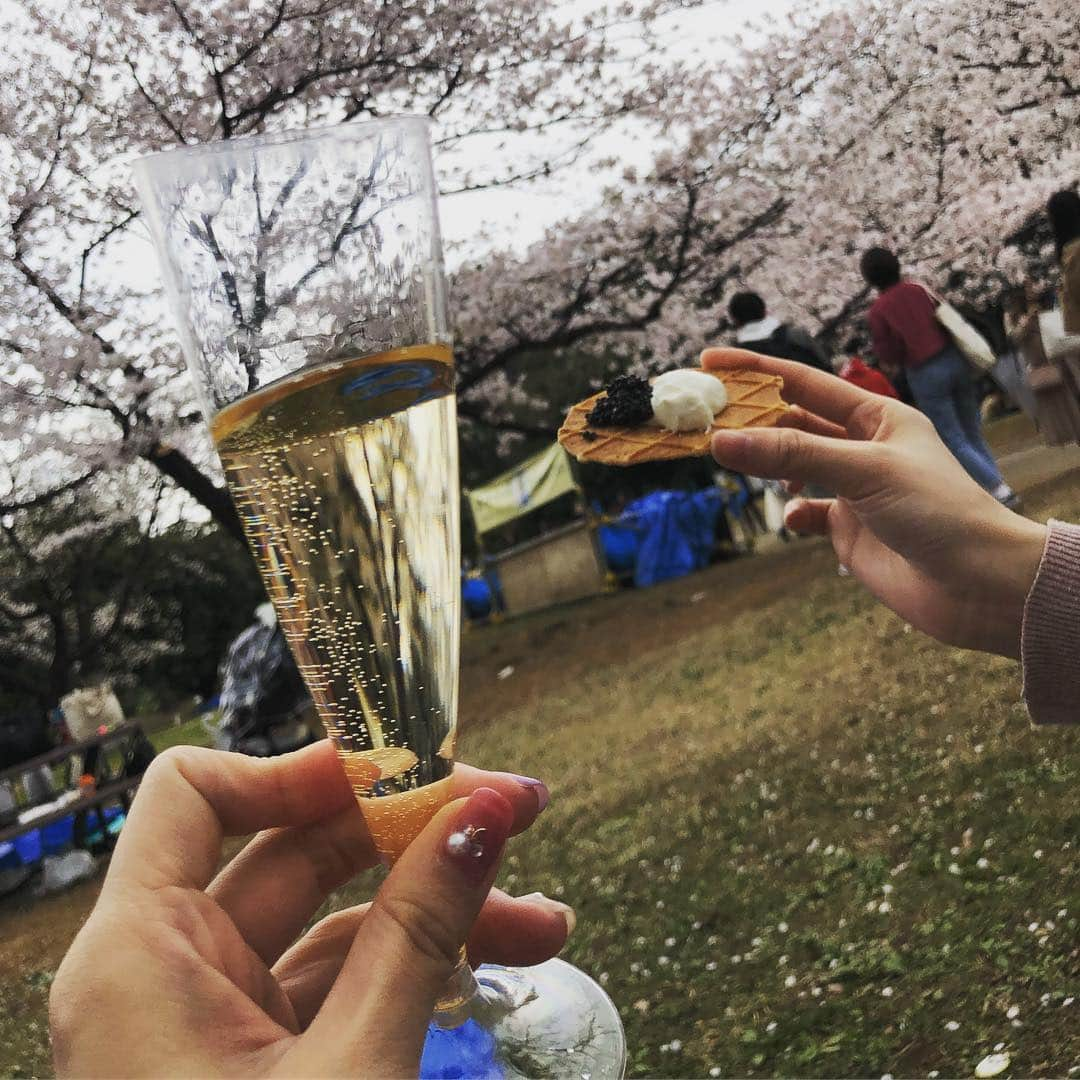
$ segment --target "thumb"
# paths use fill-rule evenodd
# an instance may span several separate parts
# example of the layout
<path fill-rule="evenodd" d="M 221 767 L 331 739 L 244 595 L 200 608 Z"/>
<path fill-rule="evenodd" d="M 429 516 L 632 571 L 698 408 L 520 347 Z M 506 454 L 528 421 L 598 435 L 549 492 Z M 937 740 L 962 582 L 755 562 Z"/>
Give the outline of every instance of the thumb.
<path fill-rule="evenodd" d="M 441 810 L 402 855 L 378 892 L 332 988 L 304 1038 L 344 1056 L 339 1065 L 378 1061 L 387 1074 L 415 1074 L 432 1010 L 458 962 L 463 947 L 494 880 L 504 845 L 514 824 L 514 809 L 503 795 L 491 788 L 478 788 L 466 799 L 455 800 Z"/>

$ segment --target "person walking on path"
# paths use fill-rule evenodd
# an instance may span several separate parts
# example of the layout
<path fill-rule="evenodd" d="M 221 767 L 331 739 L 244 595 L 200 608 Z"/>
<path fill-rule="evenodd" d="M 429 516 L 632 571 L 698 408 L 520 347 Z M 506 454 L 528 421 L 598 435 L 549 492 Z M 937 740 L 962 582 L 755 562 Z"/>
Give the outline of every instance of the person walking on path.
<path fill-rule="evenodd" d="M 1054 232 L 1056 252 L 1061 271 L 1061 284 L 1060 297 L 1064 329 L 1067 334 L 1080 334 L 1080 194 L 1069 188 L 1051 195 L 1046 208 Z"/>
<path fill-rule="evenodd" d="M 828 373 L 832 370 L 827 355 L 808 332 L 768 315 L 765 300 L 757 292 L 743 291 L 733 295 L 728 305 L 728 313 L 736 329 L 736 342 L 740 347 L 765 355 L 801 362 Z"/>
<path fill-rule="evenodd" d="M 967 362 L 936 318 L 937 301 L 925 287 L 903 278 L 899 261 L 894 253 L 879 246 L 865 251 L 860 263 L 863 277 L 879 293 L 870 310 L 868 318 L 874 349 L 879 362 L 885 367 L 904 370 L 917 407 L 931 420 L 942 440 L 974 480 L 1011 509 L 1019 505 L 1018 497 L 1004 480 L 982 433 L 979 403 L 972 374 Z"/>
<path fill-rule="evenodd" d="M 1033 286 L 1028 283 L 1023 286 L 1009 289 L 1002 298 L 1004 328 L 1009 341 L 1019 355 L 1023 371 L 1033 402 L 1035 419 L 1040 433 L 1047 444 L 1053 446 L 1080 442 L 1080 401 L 1075 382 L 1063 359 L 1055 359 L 1049 355 L 1044 338 L 1041 315 Z"/>

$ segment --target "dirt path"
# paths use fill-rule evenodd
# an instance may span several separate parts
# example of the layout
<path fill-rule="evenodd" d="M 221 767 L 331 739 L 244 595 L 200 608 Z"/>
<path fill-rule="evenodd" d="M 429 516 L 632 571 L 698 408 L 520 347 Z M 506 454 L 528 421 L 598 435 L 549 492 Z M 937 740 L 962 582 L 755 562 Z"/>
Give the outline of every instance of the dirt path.
<path fill-rule="evenodd" d="M 835 570 L 835 556 L 823 540 L 796 540 L 763 555 L 718 564 L 684 578 L 645 590 L 630 589 L 469 632 L 463 652 L 461 718 L 466 731 L 485 725 L 513 709 L 537 701 L 550 691 L 553 681 L 572 682 L 600 668 L 635 664 L 656 648 L 694 639 L 704 622 L 713 622 L 722 603 L 727 618 L 737 619 L 762 608 L 804 584 L 808 578 Z M 510 666 L 514 673 L 500 681 L 497 673 Z"/>

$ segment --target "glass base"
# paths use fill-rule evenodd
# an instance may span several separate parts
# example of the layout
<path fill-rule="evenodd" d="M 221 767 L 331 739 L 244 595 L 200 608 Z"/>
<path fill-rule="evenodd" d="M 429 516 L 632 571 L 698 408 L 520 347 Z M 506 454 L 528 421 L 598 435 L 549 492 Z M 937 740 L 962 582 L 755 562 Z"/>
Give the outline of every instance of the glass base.
<path fill-rule="evenodd" d="M 563 961 L 554 959 L 533 967 L 517 969 L 485 964 L 476 971 L 477 993 L 454 1013 L 441 1015 L 431 1024 L 422 1056 L 420 1074 L 426 1080 L 446 1080 L 469 1077 L 473 1080 L 513 1080 L 517 1078 L 562 1078 L 580 1080 L 620 1080 L 625 1071 L 626 1046 L 621 1020 L 608 995 L 587 975 Z"/>

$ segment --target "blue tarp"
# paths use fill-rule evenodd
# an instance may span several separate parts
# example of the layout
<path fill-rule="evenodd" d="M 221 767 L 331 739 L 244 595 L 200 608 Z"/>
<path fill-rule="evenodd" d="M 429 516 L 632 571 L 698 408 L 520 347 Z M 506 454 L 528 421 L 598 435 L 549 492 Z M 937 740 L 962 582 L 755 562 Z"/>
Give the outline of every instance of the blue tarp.
<path fill-rule="evenodd" d="M 419 1074 L 422 1080 L 502 1080 L 506 1073 L 496 1060 L 494 1036 L 470 1018 L 457 1028 L 441 1029 L 433 1023 L 429 1027 L 422 1055 Z"/>
<path fill-rule="evenodd" d="M 716 488 L 695 492 L 673 491 L 654 492 L 630 503 L 616 521 L 600 528 L 600 537 L 608 564 L 616 573 L 628 573 L 632 569 L 636 587 L 645 587 L 688 574 L 707 565 L 715 543 L 718 517 L 725 507 L 738 514 L 747 501 L 744 490 L 733 493 Z"/>
<path fill-rule="evenodd" d="M 632 573 L 635 567 L 641 543 L 641 531 L 636 523 L 624 524 L 621 517 L 617 522 L 599 527 L 599 536 L 607 566 L 615 573 L 619 575 Z"/>

